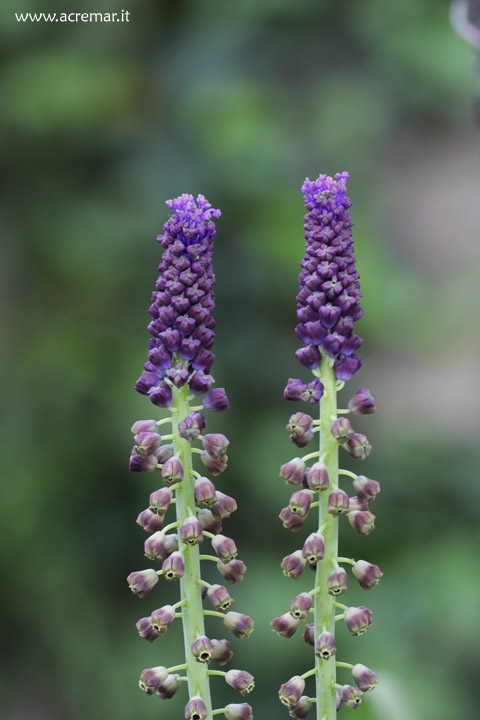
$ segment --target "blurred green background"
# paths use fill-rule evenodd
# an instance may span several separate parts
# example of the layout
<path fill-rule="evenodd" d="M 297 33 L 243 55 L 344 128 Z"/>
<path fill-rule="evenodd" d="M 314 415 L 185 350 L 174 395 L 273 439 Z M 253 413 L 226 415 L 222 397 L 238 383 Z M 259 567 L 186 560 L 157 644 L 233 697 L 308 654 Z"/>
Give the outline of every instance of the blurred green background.
<path fill-rule="evenodd" d="M 235 666 L 253 671 L 258 686 L 251 698 L 257 719 L 288 717 L 276 698 L 280 683 L 309 667 L 311 657 L 300 637 L 282 640 L 269 631 L 268 619 L 286 610 L 291 596 L 308 585 L 284 579 L 278 563 L 301 542 L 276 519 L 289 491 L 278 477 L 278 466 L 296 454 L 283 427 L 297 406 L 282 400 L 287 377 L 308 376 L 295 360 L 295 298 L 299 263 L 303 252 L 301 183 L 305 177 L 348 169 L 365 312 L 359 324 L 364 365 L 343 395 L 345 401 L 359 387 L 370 387 L 377 401 L 378 414 L 355 422 L 375 446 L 362 471 L 382 482 L 383 491 L 375 504 L 378 531 L 364 539 L 343 523 L 341 551 L 380 564 L 386 577 L 368 596 L 351 585 L 350 604 L 369 604 L 375 615 L 369 634 L 356 640 L 339 632 L 342 658 L 371 665 L 383 680 L 356 713 L 357 720 L 472 720 L 478 717 L 479 577 L 478 571 L 479 427 L 478 359 L 480 138 L 473 121 L 475 70 L 473 51 L 452 33 L 448 20 L 448 2 L 436 0 L 358 0 L 350 3 L 316 0 L 94 1 L 23 0 L 0 7 L 3 164 L 1 294 L 3 392 L 1 540 L 2 613 L 1 716 L 7 720 L 121 720 L 183 717 L 184 695 L 165 703 L 140 693 L 136 678 L 143 667 L 182 660 L 180 626 L 150 647 L 136 636 L 135 620 L 176 596 L 175 586 L 140 601 L 129 593 L 124 577 L 143 566 L 143 533 L 134 523 L 152 487 L 152 477 L 128 474 L 132 421 L 153 415 L 150 402 L 132 390 L 146 356 L 148 307 L 161 251 L 155 239 L 168 215 L 163 201 L 183 192 L 204 193 L 223 214 L 218 223 L 216 380 L 230 394 L 231 412 L 210 417 L 209 430 L 226 432 L 231 439 L 230 466 L 221 480 L 223 490 L 237 497 L 240 511 L 225 523 L 250 571 L 235 589 L 236 608 L 254 616 L 258 629 L 248 641 L 235 643 Z M 13 11 L 110 11 L 131 9 L 129 24 L 75 24 L 17 23 Z M 213 685 L 216 702 L 239 702 L 219 681 Z"/>

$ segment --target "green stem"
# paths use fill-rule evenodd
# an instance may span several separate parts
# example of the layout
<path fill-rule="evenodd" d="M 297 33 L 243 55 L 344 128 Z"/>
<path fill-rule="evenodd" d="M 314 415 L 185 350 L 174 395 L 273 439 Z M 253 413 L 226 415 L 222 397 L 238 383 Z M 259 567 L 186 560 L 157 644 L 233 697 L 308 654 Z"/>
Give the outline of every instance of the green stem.
<path fill-rule="evenodd" d="M 201 575 L 199 545 L 184 545 L 182 549 L 185 567 L 184 575 L 180 580 L 180 587 L 182 604 L 182 614 L 187 677 L 190 698 L 197 695 L 203 699 L 207 710 L 207 720 L 212 720 L 212 707 L 209 683 L 206 664 L 197 662 L 191 651 L 191 646 L 197 637 L 205 634 L 203 610 L 200 585 Z M 187 417 L 190 411 L 188 399 L 188 385 L 178 389 L 172 387 L 173 399 L 172 429 L 175 451 L 182 461 L 184 473 L 183 480 L 176 490 L 176 509 L 177 519 L 180 528 L 195 506 L 194 490 L 192 471 L 192 449 L 188 441 L 180 437 L 178 427 L 179 423 Z"/>
<path fill-rule="evenodd" d="M 344 662 L 337 661 L 336 664 L 337 667 L 349 669 L 351 670 L 354 666 L 352 664 Z"/>
<path fill-rule="evenodd" d="M 317 563 L 316 578 L 316 587 L 320 591 L 314 595 L 314 616 L 315 638 L 326 630 L 335 636 L 335 599 L 327 593 L 329 575 L 337 566 L 338 544 L 338 519 L 327 512 L 329 493 L 320 493 L 319 525 L 324 527 L 325 552 L 324 559 Z M 319 375 L 324 386 L 324 393 L 320 403 L 320 414 L 321 426 L 319 454 L 323 456 L 329 477 L 331 490 L 338 488 L 338 445 L 330 431 L 331 417 L 337 417 L 336 380 L 334 371 L 326 357 L 322 356 Z M 316 658 L 317 720 L 333 720 L 337 717 L 335 688 L 336 678 L 335 661 Z"/>

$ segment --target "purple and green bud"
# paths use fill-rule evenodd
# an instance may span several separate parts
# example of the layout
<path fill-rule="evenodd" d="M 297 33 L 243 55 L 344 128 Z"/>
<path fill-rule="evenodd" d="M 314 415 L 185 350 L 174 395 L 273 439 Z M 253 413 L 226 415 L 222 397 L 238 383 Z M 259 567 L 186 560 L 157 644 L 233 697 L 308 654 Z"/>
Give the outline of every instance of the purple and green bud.
<path fill-rule="evenodd" d="M 164 560 L 162 567 L 163 574 L 166 580 L 171 581 L 177 580 L 184 576 L 184 564 L 183 555 L 180 551 L 176 551 Z"/>
<path fill-rule="evenodd" d="M 154 512 L 149 509 L 145 509 L 137 516 L 136 523 L 141 527 L 148 533 L 155 533 L 159 531 L 163 527 L 163 523 L 164 515 L 160 515 Z"/>
<path fill-rule="evenodd" d="M 144 553 L 147 558 L 151 560 L 155 560 L 160 562 L 164 560 L 166 556 L 166 545 L 165 547 L 166 537 L 162 531 L 157 531 L 147 538 L 144 544 Z"/>
<path fill-rule="evenodd" d="M 168 675 L 166 668 L 162 666 L 156 666 L 156 667 L 144 669 L 140 675 L 139 684 L 140 689 L 144 691 L 148 695 L 154 694 L 162 683 L 167 679 Z"/>
<path fill-rule="evenodd" d="M 150 472 L 156 469 L 158 463 L 156 455 L 143 456 L 134 449 L 131 454 L 129 464 L 129 470 L 132 472 Z"/>
<path fill-rule="evenodd" d="M 183 466 L 181 461 L 179 457 L 175 455 L 165 462 L 161 470 L 163 479 L 165 484 L 169 485 L 177 483 L 182 481 L 184 475 Z"/>
<path fill-rule="evenodd" d="M 344 445 L 355 433 L 352 426 L 350 422 L 347 418 L 343 417 L 339 417 L 334 420 L 331 427 L 331 432 L 333 436 L 336 440 L 339 445 Z"/>
<path fill-rule="evenodd" d="M 344 446 L 343 446 L 353 458 L 363 460 L 368 457 L 372 449 L 372 447 L 365 435 L 358 433 L 354 433 L 354 435 L 350 437 Z"/>
<path fill-rule="evenodd" d="M 348 629 L 353 636 L 358 636 L 363 634 L 368 630 L 371 625 L 372 617 L 372 613 L 366 606 L 360 606 L 358 607 L 349 607 L 344 612 L 344 619 Z"/>
<path fill-rule="evenodd" d="M 215 485 L 206 477 L 201 476 L 194 481 L 194 489 L 195 501 L 198 506 L 202 508 L 210 508 L 217 502 Z"/>
<path fill-rule="evenodd" d="M 327 585 L 328 593 L 334 597 L 339 596 L 347 592 L 348 586 L 348 576 L 346 571 L 343 568 L 339 567 L 332 571 L 328 578 Z"/>
<path fill-rule="evenodd" d="M 301 550 L 298 550 L 293 553 L 284 557 L 281 563 L 281 567 L 285 576 L 290 577 L 296 580 L 299 579 L 302 574 L 307 562 Z"/>
<path fill-rule="evenodd" d="M 290 511 L 303 519 L 307 517 L 313 498 L 313 494 L 311 490 L 304 489 L 294 492 L 291 496 L 289 506 Z"/>
<path fill-rule="evenodd" d="M 219 491 L 216 491 L 216 500 L 215 504 L 211 508 L 212 512 L 214 516 L 220 519 L 224 519 L 230 517 L 231 514 L 237 510 L 237 504 L 234 498 L 227 495 Z"/>
<path fill-rule="evenodd" d="M 289 716 L 297 720 L 302 720 L 306 718 L 312 706 L 312 704 L 309 697 L 304 695 L 299 700 L 297 704 L 290 708 Z"/>
<path fill-rule="evenodd" d="M 356 709 L 360 704 L 362 700 L 363 696 L 363 692 L 357 688 L 349 685 L 344 685 L 341 690 L 342 700 L 346 707 L 352 709 Z"/>
<path fill-rule="evenodd" d="M 223 585 L 215 584 L 210 586 L 206 592 L 208 598 L 216 610 L 223 612 L 227 611 L 234 603 L 234 601 L 227 589 Z"/>
<path fill-rule="evenodd" d="M 368 503 L 360 500 L 357 496 L 353 496 L 349 498 L 349 512 L 364 511 L 368 511 Z"/>
<path fill-rule="evenodd" d="M 204 451 L 200 457 L 202 462 L 207 469 L 212 475 L 216 476 L 222 473 L 226 469 L 228 462 L 228 458 L 226 454 L 216 458 L 211 456 L 208 452 Z"/>
<path fill-rule="evenodd" d="M 200 696 L 193 696 L 189 701 L 185 707 L 185 711 L 184 716 L 186 720 L 206 720 L 208 716 L 206 706 L 203 700 Z"/>
<path fill-rule="evenodd" d="M 351 671 L 353 678 L 361 691 L 365 692 L 373 690 L 377 685 L 379 681 L 376 673 L 366 666 L 362 664 L 355 664 Z"/>
<path fill-rule="evenodd" d="M 139 619 L 136 624 L 137 629 L 141 638 L 147 640 L 147 642 L 152 643 L 160 634 L 152 627 L 151 621 L 149 617 L 145 617 Z"/>
<path fill-rule="evenodd" d="M 226 455 L 227 447 L 228 449 L 229 441 L 224 434 L 217 433 L 207 434 L 202 438 L 202 443 L 205 450 L 212 458 L 220 458 Z"/>
<path fill-rule="evenodd" d="M 167 408 L 172 405 L 173 399 L 172 391 L 170 387 L 167 383 L 163 382 L 158 385 L 158 386 L 150 388 L 147 393 L 149 397 L 151 402 L 155 405 L 162 408 Z M 135 387 L 139 392 L 137 385 Z"/>
<path fill-rule="evenodd" d="M 210 532 L 213 534 L 217 534 L 221 532 L 222 528 L 221 520 L 213 515 L 210 509 L 203 509 L 197 513 L 197 517 L 204 531 Z"/>
<path fill-rule="evenodd" d="M 159 515 L 165 515 L 171 503 L 172 499 L 172 491 L 168 488 L 161 488 L 150 494 L 149 503 L 149 509 L 150 511 Z"/>
<path fill-rule="evenodd" d="M 228 398 L 225 392 L 224 388 L 214 388 L 204 397 L 203 402 L 204 410 L 221 412 L 226 411 L 229 407 L 229 403 Z"/>
<path fill-rule="evenodd" d="M 300 619 L 296 618 L 289 612 L 275 618 L 270 623 L 272 628 L 279 636 L 289 638 L 294 635 L 300 623 Z"/>
<path fill-rule="evenodd" d="M 336 650 L 335 640 L 332 634 L 327 631 L 323 631 L 319 636 L 316 643 L 315 648 L 315 655 L 323 660 L 327 660 L 336 655 L 337 649 Z"/>
<path fill-rule="evenodd" d="M 230 562 L 236 558 L 238 551 L 235 543 L 232 539 L 218 533 L 212 540 L 211 543 L 214 550 L 221 562 L 226 563 Z"/>
<path fill-rule="evenodd" d="M 304 630 L 302 634 L 302 637 L 307 644 L 314 646 L 315 644 L 315 634 L 314 623 L 309 623 L 305 625 Z"/>
<path fill-rule="evenodd" d="M 150 619 L 153 627 L 159 636 L 163 637 L 167 632 L 175 618 L 175 609 L 170 605 L 166 605 L 152 612 Z"/>
<path fill-rule="evenodd" d="M 157 583 L 159 578 L 155 570 L 151 569 L 133 572 L 127 577 L 127 581 L 132 592 L 140 598 L 144 597 Z"/>
<path fill-rule="evenodd" d="M 180 541 L 188 545 L 193 546 L 199 544 L 203 541 L 203 534 L 202 527 L 197 517 L 192 515 L 192 516 L 187 517 L 180 528 L 179 535 Z"/>
<path fill-rule="evenodd" d="M 166 556 L 170 556 L 174 552 L 179 550 L 178 535 L 174 533 L 165 536 L 165 550 Z"/>
<path fill-rule="evenodd" d="M 226 720 L 253 720 L 252 707 L 247 703 L 242 703 L 238 704 L 230 704 L 226 705 L 224 713 Z"/>
<path fill-rule="evenodd" d="M 131 430 L 132 434 L 135 436 L 141 433 L 158 433 L 158 428 L 157 421 L 152 419 L 153 420 L 141 420 L 137 421 L 132 425 Z"/>
<path fill-rule="evenodd" d="M 280 511 L 279 517 L 281 520 L 284 528 L 291 530 L 295 532 L 299 531 L 303 526 L 304 518 L 297 514 L 292 512 L 289 507 L 285 507 Z"/>
<path fill-rule="evenodd" d="M 219 666 L 223 666 L 232 659 L 233 655 L 230 645 L 229 641 L 225 639 L 217 640 L 219 639 L 212 639 L 211 641 L 213 650 L 212 653 L 212 658 Z"/>
<path fill-rule="evenodd" d="M 310 594 L 306 592 L 303 592 L 292 599 L 289 612 L 295 619 L 302 620 L 306 619 L 308 617 L 308 613 L 312 606 L 312 598 Z"/>
<path fill-rule="evenodd" d="M 225 616 L 223 621 L 226 627 L 232 631 L 235 636 L 241 639 L 248 637 L 253 632 L 254 626 L 254 622 L 252 618 L 247 615 L 241 613 L 230 611 Z"/>
<path fill-rule="evenodd" d="M 243 696 L 245 696 L 253 690 L 255 685 L 253 676 L 248 672 L 234 669 L 227 672 L 225 679 L 226 683 L 239 692 Z"/>
<path fill-rule="evenodd" d="M 174 456 L 174 451 L 172 445 L 168 444 L 159 447 L 155 453 L 158 464 L 163 465 L 171 458 Z"/>
<path fill-rule="evenodd" d="M 192 412 L 183 420 L 179 422 L 178 426 L 179 436 L 191 443 L 199 438 L 202 430 L 206 424 L 204 416 L 198 412 Z"/>
<path fill-rule="evenodd" d="M 357 494 L 358 500 L 365 502 L 369 502 L 375 499 L 376 495 L 380 492 L 381 488 L 378 482 L 360 474 L 353 482 L 353 486 Z"/>
<path fill-rule="evenodd" d="M 359 560 L 352 566 L 352 572 L 362 588 L 367 590 L 377 585 L 383 574 L 379 567 L 376 565 L 363 560 Z"/>
<path fill-rule="evenodd" d="M 365 415 L 374 413 L 376 410 L 375 402 L 369 390 L 362 388 L 355 393 L 348 403 L 348 407 L 353 413 L 358 414 Z"/>
<path fill-rule="evenodd" d="M 181 687 L 181 682 L 179 674 L 169 674 L 165 680 L 161 682 L 157 690 L 156 695 L 162 699 L 171 699 Z"/>
<path fill-rule="evenodd" d="M 375 528 L 375 516 L 368 510 L 366 511 L 357 511 L 349 512 L 348 517 L 349 522 L 354 529 L 361 535 L 369 535 Z"/>
<path fill-rule="evenodd" d="M 227 583 L 234 584 L 241 581 L 246 571 L 246 566 L 241 560 L 235 559 L 227 563 L 223 563 L 221 562 L 217 564 L 217 568 Z"/>
<path fill-rule="evenodd" d="M 322 462 L 318 461 L 308 468 L 305 474 L 305 481 L 308 488 L 314 492 L 320 492 L 329 488 L 329 477 L 326 465 Z"/>
<path fill-rule="evenodd" d="M 156 432 L 140 432 L 134 436 L 135 444 L 134 451 L 138 452 L 142 457 L 146 457 L 150 455 L 154 455 L 156 451 L 161 445 L 161 436 Z"/>
<path fill-rule="evenodd" d="M 318 561 L 323 560 L 325 549 L 325 541 L 322 533 L 318 532 L 310 533 L 305 542 L 302 551 L 303 556 L 306 560 L 310 567 L 315 567 Z"/>
<path fill-rule="evenodd" d="M 309 415 L 299 412 L 290 417 L 289 422 L 286 427 L 288 433 L 291 441 L 300 448 L 305 447 L 313 438 L 313 434 L 312 430 L 313 424 L 313 420 Z"/>
<path fill-rule="evenodd" d="M 301 458 L 297 457 L 281 466 L 280 471 L 280 477 L 292 485 L 302 485 L 306 468 L 305 462 Z"/>
<path fill-rule="evenodd" d="M 320 380 L 317 378 L 307 384 L 303 382 L 299 379 L 289 378 L 284 394 L 285 399 L 295 401 L 301 401 L 313 404 L 319 402 L 323 394 L 324 388 Z"/>
<path fill-rule="evenodd" d="M 197 662 L 205 663 L 209 663 L 212 657 L 213 653 L 213 648 L 212 644 L 210 640 L 207 636 L 203 635 L 196 638 L 191 647 L 191 651 Z"/>
<path fill-rule="evenodd" d="M 289 708 L 294 707 L 300 700 L 305 688 L 305 681 L 302 677 L 297 675 L 292 677 L 285 683 L 281 685 L 279 692 L 279 698 L 282 703 Z"/>
<path fill-rule="evenodd" d="M 328 501 L 328 513 L 335 516 L 346 515 L 349 511 L 349 497 L 347 493 L 340 489 L 336 489 L 331 491 Z"/>

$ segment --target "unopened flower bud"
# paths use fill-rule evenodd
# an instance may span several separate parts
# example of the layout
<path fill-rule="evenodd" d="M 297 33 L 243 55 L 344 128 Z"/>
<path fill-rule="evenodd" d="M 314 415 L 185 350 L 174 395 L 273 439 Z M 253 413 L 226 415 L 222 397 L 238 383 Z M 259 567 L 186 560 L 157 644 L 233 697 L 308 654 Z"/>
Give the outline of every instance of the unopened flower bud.
<path fill-rule="evenodd" d="M 366 606 L 361 606 L 357 607 L 349 607 L 344 612 L 344 620 L 349 630 L 353 636 L 359 636 L 366 632 L 370 628 L 372 617 L 372 613 Z"/>
<path fill-rule="evenodd" d="M 312 706 L 312 704 L 309 697 L 304 695 L 305 696 L 301 696 L 297 704 L 290 708 L 289 716 L 297 720 L 302 720 L 306 718 Z"/>
<path fill-rule="evenodd" d="M 323 395 L 324 387 L 320 380 L 317 378 L 307 384 L 298 379 L 290 378 L 284 392 L 285 399 L 290 400 L 299 401 L 299 400 L 313 404 L 317 403 Z"/>
<path fill-rule="evenodd" d="M 163 445 L 158 448 L 155 453 L 158 464 L 163 465 L 171 458 L 174 456 L 174 451 L 172 445 L 168 444 L 167 445 Z"/>
<path fill-rule="evenodd" d="M 223 621 L 226 627 L 230 629 L 236 637 L 242 639 L 248 637 L 253 632 L 254 626 L 254 620 L 249 616 L 241 613 L 230 611 L 225 616 Z"/>
<path fill-rule="evenodd" d="M 164 483 L 168 485 L 183 481 L 183 476 L 184 474 L 182 462 L 178 456 L 173 456 L 164 464 L 161 471 Z"/>
<path fill-rule="evenodd" d="M 215 504 L 216 501 L 215 486 L 208 478 L 202 476 L 195 479 L 194 486 L 195 501 L 198 506 L 204 508 L 208 508 Z"/>
<path fill-rule="evenodd" d="M 343 445 L 355 434 L 352 426 L 350 422 L 347 418 L 343 417 L 338 417 L 333 421 L 331 428 L 331 432 L 333 436 L 336 440 L 339 445 Z"/>
<path fill-rule="evenodd" d="M 225 411 L 229 408 L 229 404 L 228 397 L 226 396 L 224 388 L 214 388 L 204 397 L 203 402 L 205 410 L 223 412 L 221 411 Z"/>
<path fill-rule="evenodd" d="M 222 528 L 221 520 L 213 515 L 210 509 L 204 509 L 197 513 L 197 517 L 204 531 L 210 532 L 214 534 L 221 532 Z"/>
<path fill-rule="evenodd" d="M 197 662 L 209 663 L 212 657 L 213 652 L 213 648 L 212 644 L 210 640 L 207 636 L 203 635 L 197 637 L 193 643 L 191 647 L 191 651 Z"/>
<path fill-rule="evenodd" d="M 318 461 L 308 468 L 305 474 L 305 479 L 307 487 L 314 492 L 322 491 L 328 489 L 329 485 L 329 477 L 326 465 L 322 462 Z"/>
<path fill-rule="evenodd" d="M 225 681 L 234 689 L 238 691 L 242 696 L 245 696 L 253 690 L 255 685 L 253 676 L 249 672 L 240 670 L 232 670 L 228 671 L 225 677 Z"/>
<path fill-rule="evenodd" d="M 168 674 L 166 668 L 162 666 L 156 666 L 156 667 L 144 669 L 140 675 L 139 686 L 147 695 L 151 695 L 156 692 L 161 683 L 167 679 Z"/>
<path fill-rule="evenodd" d="M 172 698 L 181 686 L 181 682 L 179 674 L 169 674 L 166 679 L 159 686 L 157 690 L 156 695 L 162 699 L 168 699 Z"/>
<path fill-rule="evenodd" d="M 305 688 L 305 681 L 302 677 L 297 675 L 292 677 L 285 683 L 281 685 L 279 692 L 279 698 L 282 703 L 289 708 L 295 706 L 299 701 Z"/>
<path fill-rule="evenodd" d="M 237 504 L 234 498 L 223 493 L 219 491 L 216 491 L 216 500 L 215 504 L 211 508 L 212 512 L 214 516 L 220 519 L 228 518 L 237 508 Z"/>
<path fill-rule="evenodd" d="M 284 557 L 281 563 L 281 567 L 285 576 L 290 577 L 296 580 L 300 578 L 306 565 L 306 561 L 301 550 L 298 550 Z"/>
<path fill-rule="evenodd" d="M 152 612 L 150 620 L 153 627 L 159 636 L 163 637 L 169 629 L 175 618 L 175 609 L 170 605 L 166 605 Z"/>
<path fill-rule="evenodd" d="M 245 564 L 241 560 L 235 559 L 227 563 L 218 563 L 217 568 L 227 583 L 232 584 L 236 583 L 243 580 L 243 576 L 246 570 Z"/>
<path fill-rule="evenodd" d="M 159 407 L 166 408 L 171 406 L 173 401 L 173 397 L 171 387 L 162 381 L 159 386 L 153 387 L 147 393 L 150 399 L 153 404 Z"/>
<path fill-rule="evenodd" d="M 311 567 L 316 565 L 318 561 L 324 559 L 325 543 L 323 535 L 320 532 L 310 533 L 305 542 L 302 551 L 303 556 Z"/>
<path fill-rule="evenodd" d="M 328 593 L 333 596 L 338 596 L 346 592 L 348 588 L 348 576 L 346 572 L 343 568 L 339 567 L 332 571 L 328 578 L 327 583 Z"/>
<path fill-rule="evenodd" d="M 301 485 L 303 481 L 306 467 L 305 462 L 301 458 L 297 457 L 281 466 L 280 471 L 280 477 L 284 479 L 288 483 L 295 485 Z"/>
<path fill-rule="evenodd" d="M 197 371 L 193 373 L 193 374 L 189 382 L 189 387 L 191 391 L 194 395 L 202 395 L 210 390 L 211 386 L 213 385 L 214 379 L 211 375 L 206 374 L 202 371 Z"/>
<path fill-rule="evenodd" d="M 296 515 L 302 518 L 306 518 L 308 514 L 313 497 L 312 491 L 304 489 L 293 493 L 290 499 L 289 505 L 289 509 Z"/>
<path fill-rule="evenodd" d="M 226 705 L 224 712 L 226 720 L 253 720 L 252 708 L 249 704 L 245 703 L 241 703 L 239 704 L 230 704 Z"/>
<path fill-rule="evenodd" d="M 178 540 L 178 535 L 174 533 L 165 536 L 165 555 L 170 556 L 173 552 L 178 551 L 179 547 Z"/>
<path fill-rule="evenodd" d="M 212 639 L 211 641 L 213 649 L 212 658 L 218 665 L 223 666 L 232 659 L 233 655 L 230 645 L 229 641 L 225 639 L 217 640 L 219 639 Z"/>
<path fill-rule="evenodd" d="M 211 433 L 203 436 L 202 443 L 205 450 L 208 454 L 214 458 L 219 458 L 225 456 L 229 443 L 229 441 L 225 435 L 218 433 Z"/>
<path fill-rule="evenodd" d="M 214 550 L 217 555 L 222 562 L 229 562 L 234 559 L 235 559 L 238 553 L 236 545 L 232 539 L 218 533 L 212 540 L 211 543 Z"/>
<path fill-rule="evenodd" d="M 361 691 L 365 692 L 373 690 L 379 682 L 378 677 L 376 673 L 363 664 L 355 664 L 351 671 L 353 677 Z"/>
<path fill-rule="evenodd" d="M 154 629 L 152 625 L 149 617 L 145 617 L 138 620 L 136 627 L 139 633 L 140 637 L 146 640 L 151 643 L 159 636 L 158 632 Z"/>
<path fill-rule="evenodd" d="M 188 516 L 185 520 L 180 528 L 179 535 L 180 540 L 185 544 L 192 546 L 199 544 L 203 541 L 203 534 L 202 527 L 196 516 Z"/>
<path fill-rule="evenodd" d="M 342 694 L 340 689 L 338 688 L 337 687 L 335 692 L 336 694 L 336 710 L 338 711 L 342 705 L 343 703 Z"/>
<path fill-rule="evenodd" d="M 134 423 L 131 428 L 132 435 L 136 435 L 140 433 L 158 433 L 158 428 L 156 420 L 139 420 Z"/>
<path fill-rule="evenodd" d="M 375 528 L 375 516 L 369 511 L 354 511 L 349 513 L 348 518 L 351 525 L 360 535 L 369 535 Z"/>
<path fill-rule="evenodd" d="M 129 464 L 129 468 L 130 472 L 150 472 L 156 469 L 157 463 L 157 459 L 154 454 L 145 456 L 143 456 L 134 449 L 131 454 Z"/>
<path fill-rule="evenodd" d="M 295 532 L 299 531 L 302 527 L 304 522 L 304 518 L 292 512 L 289 507 L 285 507 L 280 511 L 279 517 L 282 521 L 284 528 L 289 529 Z"/>
<path fill-rule="evenodd" d="M 161 436 L 156 432 L 141 432 L 135 435 L 135 449 L 142 457 L 146 457 L 155 453 L 155 452 L 161 444 Z"/>
<path fill-rule="evenodd" d="M 314 646 L 315 644 L 314 623 L 309 623 L 305 625 L 304 630 L 302 637 L 306 643 L 311 645 Z"/>
<path fill-rule="evenodd" d="M 184 574 L 184 562 L 182 553 L 179 551 L 175 551 L 168 557 L 164 560 L 162 567 L 163 573 L 166 580 L 171 581 L 181 578 Z"/>
<path fill-rule="evenodd" d="M 369 456 L 372 448 L 366 436 L 360 433 L 356 433 L 350 437 L 344 446 L 348 453 L 354 458 L 362 460 Z"/>
<path fill-rule="evenodd" d="M 227 589 L 223 586 L 218 584 L 214 584 L 209 587 L 206 594 L 208 598 L 216 610 L 224 612 L 234 604 L 234 600 L 230 595 Z"/>
<path fill-rule="evenodd" d="M 360 704 L 362 700 L 363 696 L 363 692 L 357 688 L 348 685 L 344 685 L 341 690 L 342 699 L 345 706 L 352 709 L 356 709 Z"/>
<path fill-rule="evenodd" d="M 355 393 L 348 403 L 348 407 L 353 413 L 365 415 L 374 413 L 376 410 L 375 402 L 369 390 L 362 388 Z"/>
<path fill-rule="evenodd" d="M 352 571 L 354 575 L 363 589 L 369 589 L 378 584 L 379 580 L 384 575 L 378 566 L 363 560 L 358 560 L 352 568 Z"/>
<path fill-rule="evenodd" d="M 215 458 L 205 451 L 200 457 L 202 462 L 210 473 L 215 476 L 220 474 L 227 468 L 228 458 L 226 454 L 221 456 L 222 457 Z"/>
<path fill-rule="evenodd" d="M 327 512 L 332 515 L 337 516 L 344 515 L 348 513 L 349 509 L 349 496 L 342 489 L 336 489 L 331 491 L 328 501 L 328 508 Z"/>
<path fill-rule="evenodd" d="M 154 513 L 161 515 L 165 515 L 170 505 L 172 498 L 172 491 L 168 488 L 161 488 L 150 494 L 149 503 L 149 510 Z"/>
<path fill-rule="evenodd" d="M 288 612 L 284 614 L 273 619 L 270 624 L 274 632 L 275 632 L 280 636 L 288 638 L 292 637 L 296 631 L 299 625 L 300 621 L 299 619 L 294 617 Z"/>
<path fill-rule="evenodd" d="M 189 701 L 185 707 L 185 711 L 184 715 L 186 720 L 206 720 L 208 716 L 206 706 L 203 700 L 200 696 L 193 696 Z"/>
<path fill-rule="evenodd" d="M 323 660 L 327 660 L 336 654 L 337 651 L 333 635 L 329 632 L 325 631 L 320 634 L 317 640 L 315 648 L 315 653 L 316 657 L 322 658 Z"/>
<path fill-rule="evenodd" d="M 161 531 L 157 531 L 147 538 L 144 544 L 144 553 L 147 558 L 152 560 L 163 561 L 166 555 L 165 542 L 165 534 Z"/>
<path fill-rule="evenodd" d="M 315 345 L 308 345 L 310 346 L 303 347 L 297 350 L 295 354 L 300 363 L 309 369 L 313 369 L 317 368 L 320 364 L 321 356 L 318 349 Z"/>
<path fill-rule="evenodd" d="M 308 618 L 308 613 L 312 606 L 312 599 L 310 594 L 306 592 L 303 592 L 292 599 L 289 612 L 295 618 L 301 620 Z"/>
<path fill-rule="evenodd" d="M 368 511 L 368 503 L 361 501 L 357 496 L 353 496 L 349 498 L 349 512 L 362 511 Z"/>
<path fill-rule="evenodd" d="M 359 475 L 353 482 L 353 486 L 360 501 L 369 502 L 375 499 L 376 495 L 380 492 L 380 484 L 374 480 L 361 475 Z"/>
<path fill-rule="evenodd" d="M 137 517 L 136 523 L 141 527 L 148 533 L 154 533 L 162 529 L 163 523 L 163 516 L 153 512 L 149 509 L 144 509 Z"/>
<path fill-rule="evenodd" d="M 132 592 L 142 599 L 158 582 L 158 576 L 154 569 L 148 569 L 146 570 L 133 572 L 127 577 L 127 581 Z"/>
<path fill-rule="evenodd" d="M 205 425 L 205 417 L 200 413 L 191 413 L 185 418 L 178 423 L 178 430 L 180 437 L 181 437 L 191 443 L 199 438 L 202 429 Z"/>
<path fill-rule="evenodd" d="M 313 438 L 312 425 L 313 427 L 313 420 L 309 415 L 299 412 L 290 417 L 289 422 L 286 427 L 288 433 L 291 441 L 299 447 L 301 448 L 306 446 Z"/>

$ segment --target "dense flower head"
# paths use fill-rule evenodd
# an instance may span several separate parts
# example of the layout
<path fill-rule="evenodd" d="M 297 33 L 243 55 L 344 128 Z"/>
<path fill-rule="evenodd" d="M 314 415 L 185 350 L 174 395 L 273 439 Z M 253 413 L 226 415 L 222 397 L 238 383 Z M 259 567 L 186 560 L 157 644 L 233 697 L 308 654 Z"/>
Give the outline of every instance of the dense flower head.
<path fill-rule="evenodd" d="M 322 174 L 314 182 L 307 178 L 302 188 L 307 212 L 304 218 L 306 249 L 299 278 L 300 289 L 297 298 L 297 317 L 299 322 L 295 331 L 304 346 L 295 353 L 301 363 L 311 369 L 318 367 L 320 360 L 320 351 L 333 358 L 336 375 L 341 380 L 349 380 L 361 365 L 361 359 L 355 352 L 362 343 L 362 339 L 353 332 L 354 322 L 360 318 L 363 312 L 359 305 L 361 296 L 358 271 L 355 266 L 356 259 L 353 252 L 352 221 L 348 210 L 352 203 L 346 194 L 347 171 L 332 177 Z"/>
<path fill-rule="evenodd" d="M 212 313 L 215 306 L 214 291 L 215 278 L 212 267 L 213 246 L 216 235 L 214 219 L 220 216 L 220 211 L 212 208 L 202 194 L 195 199 L 192 195 L 184 194 L 166 203 L 173 213 L 165 224 L 161 235 L 157 238 L 164 249 L 162 260 L 158 268 L 159 274 L 149 310 L 151 321 L 148 328 L 152 338 L 149 342 L 148 361 L 144 364 L 145 369 L 135 386 L 138 392 L 148 395 L 154 404 L 165 407 L 171 404 L 171 384 L 179 387 L 192 382 L 191 390 L 195 393 L 209 391 L 213 381 L 209 373 L 216 356 L 211 352 L 215 335 L 213 331 L 215 323 Z"/>

